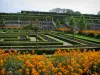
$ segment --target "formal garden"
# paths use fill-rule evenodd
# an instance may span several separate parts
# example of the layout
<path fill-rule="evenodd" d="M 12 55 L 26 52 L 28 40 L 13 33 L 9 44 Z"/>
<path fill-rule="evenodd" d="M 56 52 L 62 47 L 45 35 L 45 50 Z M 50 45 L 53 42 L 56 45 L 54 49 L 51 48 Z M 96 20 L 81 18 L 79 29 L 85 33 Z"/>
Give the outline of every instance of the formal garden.
<path fill-rule="evenodd" d="M 74 40 L 73 38 L 73 34 L 68 34 L 70 33 L 59 31 L 61 30 L 51 31 L 38 31 L 38 35 L 36 35 L 36 33 L 32 30 L 16 30 L 16 29 L 14 30 L 10 29 L 8 30 L 4 29 L 6 30 L 1 30 L 0 33 L 0 47 L 6 50 L 13 49 L 26 51 L 24 50 L 32 50 L 32 49 L 36 50 L 36 52 L 40 51 L 44 51 L 46 52 L 51 51 L 51 52 L 55 50 L 56 48 L 67 49 L 77 49 L 81 48 L 82 49 L 86 48 L 93 49 L 93 48 L 98 50 L 100 45 L 100 40 L 99 36 L 100 38 L 99 34 L 96 39 L 94 36 L 93 36 L 89 34 L 88 36 L 83 34 L 74 34 Z"/>
<path fill-rule="evenodd" d="M 19 14 L 0 14 L 0 24 L 0 75 L 100 75 L 100 32 L 99 27 L 96 27 L 99 29 L 93 29 L 93 25 L 91 25 L 91 23 L 87 23 L 91 21 L 92 21 L 92 24 L 94 24 L 97 22 L 99 23 L 100 22 L 100 18 L 99 16 L 89 15 L 75 15 L 69 16 L 69 13 L 66 17 L 66 14 L 59 14 L 51 13 L 51 15 L 47 13 L 43 14 L 38 12 L 40 14 L 27 14 L 23 13 Z M 95 23 L 95 17 L 99 19 L 96 19 Z"/>
<path fill-rule="evenodd" d="M 73 39 L 73 34 L 67 32 L 69 32 L 69 31 L 62 29 L 58 29 L 54 31 L 41 31 L 41 30 L 36 33 L 34 30 L 27 30 L 21 29 L 23 30 L 13 29 L 4 29 L 0 30 L 0 48 L 1 46 L 0 53 L 0 74 L 3 75 L 99 75 L 100 73 L 100 39 L 98 34 L 96 37 L 93 35 L 93 31 L 91 32 L 84 31 L 80 33 L 74 33 L 74 38 Z M 100 32 L 97 33 L 100 34 Z"/>

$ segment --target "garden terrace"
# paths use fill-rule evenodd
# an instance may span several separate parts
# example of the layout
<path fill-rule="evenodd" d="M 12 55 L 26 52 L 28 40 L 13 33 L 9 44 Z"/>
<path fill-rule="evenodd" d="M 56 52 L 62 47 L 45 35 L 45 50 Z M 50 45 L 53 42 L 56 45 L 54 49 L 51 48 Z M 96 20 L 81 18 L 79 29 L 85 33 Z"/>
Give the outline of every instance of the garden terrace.
<path fill-rule="evenodd" d="M 91 37 L 82 35 L 74 34 L 75 35 L 75 39 L 73 40 L 76 40 L 81 41 L 85 40 L 91 43 L 92 42 L 93 43 L 100 44 L 100 39 L 92 38 Z M 73 35 L 71 34 L 67 34 L 60 32 L 56 33 L 58 35 L 65 35 L 63 36 L 67 37 L 71 39 Z M 79 40 L 80 39 L 82 40 Z M 85 42 L 86 41 L 84 41 L 84 42 Z"/>
<path fill-rule="evenodd" d="M 74 34 L 75 35 L 75 38 L 74 39 L 72 39 L 72 37 L 73 35 L 72 34 L 66 34 L 62 32 L 53 32 L 50 34 L 49 35 L 52 35 L 61 39 L 63 38 L 63 40 L 66 38 L 66 39 L 74 40 L 78 42 L 83 43 L 83 45 L 87 45 L 92 47 L 92 46 L 95 46 L 96 47 L 96 46 L 100 46 L 100 40 L 99 39 L 95 39 L 95 38 L 90 38 L 91 37 L 81 36 L 81 35 L 76 35 L 76 34 Z M 64 37 L 66 37 L 64 38 Z"/>
<path fill-rule="evenodd" d="M 62 24 L 65 18 L 67 19 L 71 16 L 72 16 L 76 19 L 79 19 L 81 15 L 74 14 L 60 13 L 46 12 L 39 12 L 25 11 L 21 11 L 21 13 L 0 13 L 0 23 L 2 26 L 2 20 L 1 22 L 2 18 L 3 17 L 4 17 L 6 21 L 6 23 L 10 24 L 8 25 L 12 24 L 12 27 L 14 23 L 16 27 L 16 25 L 17 23 L 20 27 L 21 25 L 24 26 L 24 24 L 30 24 L 33 19 L 33 21 L 37 19 L 40 21 L 52 21 L 52 18 L 56 23 L 56 21 L 58 18 L 61 22 Z M 87 22 L 94 24 L 92 23 L 99 24 L 100 24 L 100 16 L 98 15 L 91 15 L 83 14 L 81 14 L 85 16 L 84 17 L 89 21 Z"/>
<path fill-rule="evenodd" d="M 89 42 L 93 44 L 93 42 L 96 46 L 96 44 L 100 44 L 100 39 L 97 39 L 84 36 L 75 34 L 75 36 L 76 38 L 84 40 Z M 66 34 L 66 35 L 71 37 L 73 35 L 71 34 Z"/>
<path fill-rule="evenodd" d="M 6 46 L 10 46 L 7 48 L 12 47 L 13 49 L 13 46 L 16 46 L 17 49 L 17 46 L 25 47 L 26 46 L 29 48 L 30 45 L 32 49 L 32 46 L 34 49 L 34 45 L 36 49 L 36 41 L 35 37 L 36 39 L 36 34 L 33 32 L 29 34 L 28 33 L 28 32 L 14 31 L 9 31 L 8 33 L 8 30 L 4 30 L 6 31 L 1 31 L 0 34 L 1 35 L 0 38 L 1 39 L 0 41 L 0 45 L 1 49 L 3 45 L 3 49 L 5 45 L 6 48 Z M 45 34 L 41 36 L 40 33 L 40 31 L 38 37 L 37 35 L 38 43 L 37 42 L 38 46 L 45 45 L 63 45 L 63 43 L 55 40 L 55 39 L 50 38 L 45 36 Z"/>
<path fill-rule="evenodd" d="M 76 44 L 80 44 L 80 43 L 74 40 L 67 38 L 63 37 L 63 34 L 62 36 L 60 35 L 61 36 L 53 34 L 48 34 L 54 37 L 62 40 L 70 43 Z M 81 44 L 82 46 L 82 43 Z"/>
<path fill-rule="evenodd" d="M 31 49 L 39 50 L 39 51 L 44 49 L 49 50 L 55 50 L 57 48 L 66 49 L 70 48 L 70 49 L 74 48 L 75 49 L 79 48 L 81 49 L 85 48 L 89 49 L 93 48 L 98 49 L 100 48 L 100 42 L 97 40 L 96 39 L 94 40 L 94 38 L 88 40 L 84 40 L 88 38 L 84 37 L 86 36 L 82 37 L 82 35 L 77 35 L 76 37 L 76 34 L 74 39 L 72 39 L 72 34 L 67 34 L 62 32 L 54 31 L 42 31 L 38 32 L 37 41 L 37 45 L 36 42 L 36 36 L 35 32 L 34 32 L 31 30 L 13 30 L 15 31 L 11 30 L 1 30 L 0 33 L 0 48 L 4 48 L 5 50 L 9 50 L 10 48 L 20 50 L 33 50 Z M 80 38 L 77 37 L 81 36 L 80 37 Z M 83 37 L 84 39 L 82 39 Z M 93 41 L 91 41 L 92 39 Z M 37 47 L 38 45 L 38 49 Z"/>

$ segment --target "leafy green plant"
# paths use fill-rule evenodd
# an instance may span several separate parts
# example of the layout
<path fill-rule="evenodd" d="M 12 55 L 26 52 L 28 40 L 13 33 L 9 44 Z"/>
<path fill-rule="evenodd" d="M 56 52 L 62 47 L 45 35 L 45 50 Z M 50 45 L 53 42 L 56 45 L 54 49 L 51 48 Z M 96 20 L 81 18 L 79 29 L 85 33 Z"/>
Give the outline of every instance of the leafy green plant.
<path fill-rule="evenodd" d="M 14 74 L 18 69 L 22 68 L 22 66 L 24 63 L 24 61 L 18 60 L 17 57 L 13 56 L 15 57 L 11 56 L 5 61 L 4 66 L 5 70 L 8 71 L 12 71 Z"/>

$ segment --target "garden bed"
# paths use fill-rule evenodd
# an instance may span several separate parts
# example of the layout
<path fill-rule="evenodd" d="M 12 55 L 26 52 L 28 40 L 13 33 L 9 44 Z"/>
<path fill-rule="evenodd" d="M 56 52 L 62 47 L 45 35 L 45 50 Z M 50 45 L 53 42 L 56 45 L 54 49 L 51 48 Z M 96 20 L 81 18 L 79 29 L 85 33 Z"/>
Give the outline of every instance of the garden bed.
<path fill-rule="evenodd" d="M 14 51 L 9 50 L 8 53 L 5 53 L 4 50 L 0 50 L 0 58 L 1 56 L 0 63 L 1 63 L 0 66 L 0 74 L 5 75 L 29 75 L 27 74 L 32 75 L 30 74 L 37 75 L 46 75 L 44 74 L 51 75 L 56 75 L 54 74 L 61 75 L 73 75 L 71 74 L 76 75 L 99 75 L 100 73 L 100 55 L 99 57 L 100 52 L 98 51 L 87 51 L 85 48 L 83 52 L 82 52 L 79 50 L 71 50 L 70 52 L 66 52 L 66 50 L 64 50 L 56 49 L 55 53 L 53 55 L 49 55 L 49 56 L 45 54 L 41 55 L 37 55 L 33 49 L 30 54 L 30 51 L 27 51 L 23 52 L 23 56 L 19 51 L 14 50 Z M 44 52 L 46 51 L 41 51 L 41 53 Z M 4 57 L 6 58 L 3 58 Z"/>

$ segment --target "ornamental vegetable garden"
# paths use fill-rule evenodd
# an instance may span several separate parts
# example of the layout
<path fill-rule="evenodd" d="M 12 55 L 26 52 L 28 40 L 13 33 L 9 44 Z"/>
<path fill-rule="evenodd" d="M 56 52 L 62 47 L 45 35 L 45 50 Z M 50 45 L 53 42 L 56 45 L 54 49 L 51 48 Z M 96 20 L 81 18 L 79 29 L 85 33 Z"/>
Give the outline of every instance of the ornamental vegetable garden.
<path fill-rule="evenodd" d="M 36 35 L 34 31 L 30 30 L 31 31 L 25 30 L 1 30 L 0 33 L 0 48 L 2 48 L 6 50 L 12 49 L 21 50 L 28 50 L 26 49 L 30 50 L 34 49 L 35 50 L 39 50 L 37 51 L 36 51 L 37 53 L 40 50 L 46 49 L 47 50 L 54 50 L 58 48 L 64 49 L 71 48 L 77 49 L 80 48 L 92 48 L 90 49 L 94 48 L 99 49 L 100 45 L 100 38 L 97 38 L 100 37 L 98 34 L 98 37 L 96 38 L 93 37 L 95 36 L 90 36 L 90 37 L 85 35 L 79 34 L 74 34 L 74 40 L 72 37 L 73 35 L 66 32 L 58 31 L 48 31 L 50 32 L 46 31 L 47 32 L 43 31 L 45 32 L 42 31 L 38 32 L 37 39 L 37 44 L 36 41 Z M 37 47 L 38 45 L 38 49 Z M 47 46 L 44 46 L 45 45 Z"/>
<path fill-rule="evenodd" d="M 72 14 L 63 13 L 59 13 L 33 12 L 23 11 L 20 13 L 0 13 L 0 75 L 100 75 L 100 16 L 96 15 L 90 15 L 82 14 L 78 15 Z"/>
<path fill-rule="evenodd" d="M 99 52 L 100 46 L 100 38 L 98 38 L 98 39 L 91 36 L 86 36 L 82 34 L 74 34 L 75 39 L 72 38 L 73 35 L 65 32 L 60 31 L 38 32 L 37 41 L 37 45 L 36 42 L 36 35 L 34 31 L 31 31 L 29 34 L 29 31 L 23 30 L 1 30 L 0 33 L 0 48 L 1 46 L 0 53 L 0 75 L 99 75 L 100 73 L 100 50 Z"/>

